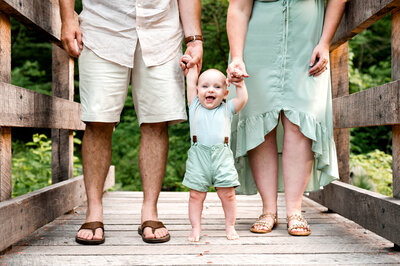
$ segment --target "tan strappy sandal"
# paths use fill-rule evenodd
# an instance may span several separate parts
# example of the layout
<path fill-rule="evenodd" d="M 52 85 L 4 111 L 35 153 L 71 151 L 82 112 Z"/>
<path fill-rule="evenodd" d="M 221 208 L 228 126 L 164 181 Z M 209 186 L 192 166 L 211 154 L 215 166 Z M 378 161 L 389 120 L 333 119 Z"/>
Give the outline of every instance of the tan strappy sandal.
<path fill-rule="evenodd" d="M 265 213 L 261 215 L 260 215 L 258 219 L 252 226 L 250 230 L 251 232 L 256 233 L 268 233 L 272 231 L 272 229 L 278 226 L 278 221 L 277 214 L 275 213 Z M 272 227 L 265 219 L 267 218 L 272 218 L 273 220 L 273 222 Z M 259 227 L 257 230 L 256 227 Z"/>
<path fill-rule="evenodd" d="M 311 231 L 310 227 L 307 222 L 302 216 L 297 214 L 293 214 L 293 215 L 287 217 L 287 224 L 288 232 L 290 235 L 297 236 L 307 236 L 311 234 Z M 293 220 L 296 220 L 300 222 L 301 223 L 296 223 L 289 226 L 289 222 Z M 299 229 L 304 229 L 301 231 L 296 231 Z"/>

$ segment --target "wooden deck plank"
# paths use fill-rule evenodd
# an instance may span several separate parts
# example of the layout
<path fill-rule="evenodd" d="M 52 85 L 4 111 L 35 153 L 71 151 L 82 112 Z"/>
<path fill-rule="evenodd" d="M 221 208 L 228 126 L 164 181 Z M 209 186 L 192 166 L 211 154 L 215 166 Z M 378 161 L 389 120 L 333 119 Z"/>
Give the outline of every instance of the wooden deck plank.
<path fill-rule="evenodd" d="M 27 255 L 21 254 L 12 262 L 16 265 L 22 265 L 28 261 L 30 265 L 36 265 L 41 266 L 46 264 L 51 265 L 76 266 L 78 262 L 84 265 L 91 265 L 95 266 L 102 265 L 154 265 L 167 264 L 182 265 L 214 264 L 221 265 L 261 265 L 259 264 L 293 265 L 295 261 L 298 264 L 307 264 L 319 265 L 323 264 L 336 265 L 340 264 L 349 265 L 349 262 L 357 262 L 352 264 L 367 265 L 375 261 L 379 261 L 387 265 L 398 265 L 400 261 L 397 257 L 387 254 L 342 254 L 338 256 L 334 254 L 325 254 L 322 258 L 318 255 L 310 254 L 257 254 L 250 256 L 245 256 L 242 254 L 231 254 L 227 256 L 208 254 L 204 254 L 192 255 L 137 255 L 115 256 L 67 256 L 31 255 Z M 4 260 L 6 264 L 8 260 Z"/>
<path fill-rule="evenodd" d="M 145 244 L 137 233 L 140 217 L 142 192 L 107 192 L 104 197 L 105 215 L 106 241 L 103 245 L 95 247 L 78 245 L 74 240 L 75 234 L 84 219 L 84 206 L 77 208 L 76 213 L 65 215 L 41 228 L 27 238 L 21 241 L 5 254 L 0 257 L 0 264 L 19 265 L 27 262 L 31 265 L 47 265 L 51 264 L 72 265 L 82 264 L 89 265 L 138 265 L 167 264 L 171 265 L 216 264 L 238 264 L 242 265 L 271 264 L 400 264 L 400 253 L 393 251 L 391 242 L 384 239 L 335 213 L 326 212 L 326 208 L 305 197 L 303 207 L 307 218 L 311 225 L 312 232 L 311 236 L 302 238 L 289 236 L 286 229 L 284 198 L 279 194 L 278 206 L 280 223 L 277 229 L 266 235 L 254 234 L 249 231 L 250 225 L 259 214 L 261 203 L 259 195 L 251 196 L 238 196 L 238 217 L 236 229 L 241 237 L 238 241 L 230 241 L 225 238 L 224 221 L 221 205 L 215 193 L 210 193 L 206 200 L 203 215 L 203 227 L 202 236 L 199 243 L 191 243 L 186 240 L 191 228 L 187 215 L 187 205 L 188 193 L 180 193 L 162 192 L 160 198 L 160 218 L 164 221 L 172 236 L 171 241 L 158 245 Z"/>

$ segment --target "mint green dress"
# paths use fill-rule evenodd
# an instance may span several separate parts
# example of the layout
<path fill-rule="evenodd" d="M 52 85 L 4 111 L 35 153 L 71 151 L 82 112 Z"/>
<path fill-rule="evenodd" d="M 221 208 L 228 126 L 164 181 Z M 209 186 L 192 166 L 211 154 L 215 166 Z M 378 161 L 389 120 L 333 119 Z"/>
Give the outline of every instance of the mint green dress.
<path fill-rule="evenodd" d="M 249 22 L 244 51 L 244 60 L 249 77 L 245 80 L 249 96 L 246 106 L 233 118 L 231 144 L 236 160 L 236 165 L 241 186 L 237 188 L 237 194 L 256 194 L 257 190 L 247 159 L 247 152 L 261 144 L 264 140 L 264 136 L 277 126 L 277 139 L 279 163 L 278 191 L 283 191 L 283 185 L 281 157 L 284 131 L 278 116 L 282 110 L 286 117 L 293 123 L 299 126 L 301 132 L 308 138 L 312 140 L 312 150 L 314 154 L 314 161 L 310 180 L 305 192 L 316 191 L 339 177 L 336 152 L 333 136 L 332 107 L 329 65 L 327 71 L 318 77 L 308 76 L 309 64 L 313 49 L 318 43 L 322 33 L 325 8 L 325 0 L 280 0 L 278 1 L 254 1 L 253 11 Z M 233 88 L 230 94 L 230 98 L 236 97 Z"/>

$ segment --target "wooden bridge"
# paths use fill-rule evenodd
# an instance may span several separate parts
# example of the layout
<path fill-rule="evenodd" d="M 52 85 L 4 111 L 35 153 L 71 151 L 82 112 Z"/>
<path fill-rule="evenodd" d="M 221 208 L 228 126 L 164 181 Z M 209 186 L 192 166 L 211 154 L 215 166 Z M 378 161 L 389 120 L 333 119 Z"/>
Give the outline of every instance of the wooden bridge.
<path fill-rule="evenodd" d="M 299 264 L 400 264 L 399 246 L 400 242 L 400 0 L 350 0 L 331 49 L 331 64 L 335 137 L 337 147 L 341 180 L 334 182 L 319 192 L 310 194 L 304 201 L 305 216 L 311 222 L 312 236 L 303 238 L 289 237 L 285 229 L 284 202 L 280 195 L 278 207 L 281 224 L 278 229 L 267 235 L 254 235 L 247 230 L 261 210 L 259 196 L 238 196 L 238 229 L 241 239 L 237 241 L 229 241 L 224 238 L 222 209 L 216 195 L 211 193 L 206 201 L 202 240 L 197 244 L 190 244 L 185 240 L 191 226 L 187 217 L 187 193 L 162 192 L 160 199 L 160 217 L 166 224 L 171 232 L 172 238 L 170 242 L 159 245 L 150 245 L 142 242 L 136 231 L 139 222 L 141 192 L 106 192 L 104 200 L 104 213 L 107 240 L 104 245 L 95 247 L 79 246 L 73 241 L 76 231 L 84 220 L 84 210 L 85 194 L 82 176 L 72 178 L 73 148 L 72 131 L 85 129 L 80 119 L 80 104 L 73 102 L 73 76 L 74 62 L 60 47 L 60 22 L 58 0 L 0 0 L 0 227 L 0 264 L 5 265 L 50 265 L 54 264 L 71 265 L 83 263 L 90 265 L 109 264 L 113 265 L 130 264 Z M 349 128 L 381 125 L 392 125 L 393 147 L 393 197 L 388 197 L 350 185 L 349 163 Z M 349 95 L 347 59 L 348 40 L 387 14 L 392 14 L 392 82 L 357 93 Z M 52 128 L 52 185 L 11 200 L 11 127 Z M 53 43 L 53 95 L 49 96 L 11 85 L 11 36 L 10 17 L 14 17 Z M 114 184 L 114 168 L 110 167 L 105 190 Z"/>

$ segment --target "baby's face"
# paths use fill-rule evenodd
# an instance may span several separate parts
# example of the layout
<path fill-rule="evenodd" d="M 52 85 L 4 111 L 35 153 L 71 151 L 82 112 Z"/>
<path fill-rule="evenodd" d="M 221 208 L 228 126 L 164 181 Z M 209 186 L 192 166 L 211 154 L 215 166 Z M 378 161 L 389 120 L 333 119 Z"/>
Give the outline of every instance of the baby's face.
<path fill-rule="evenodd" d="M 224 98 L 225 98 L 229 92 L 226 87 L 226 77 L 219 71 L 214 69 L 210 69 L 202 73 L 199 78 L 197 88 L 197 95 L 202 106 L 208 109 L 213 109 L 219 106 Z"/>

